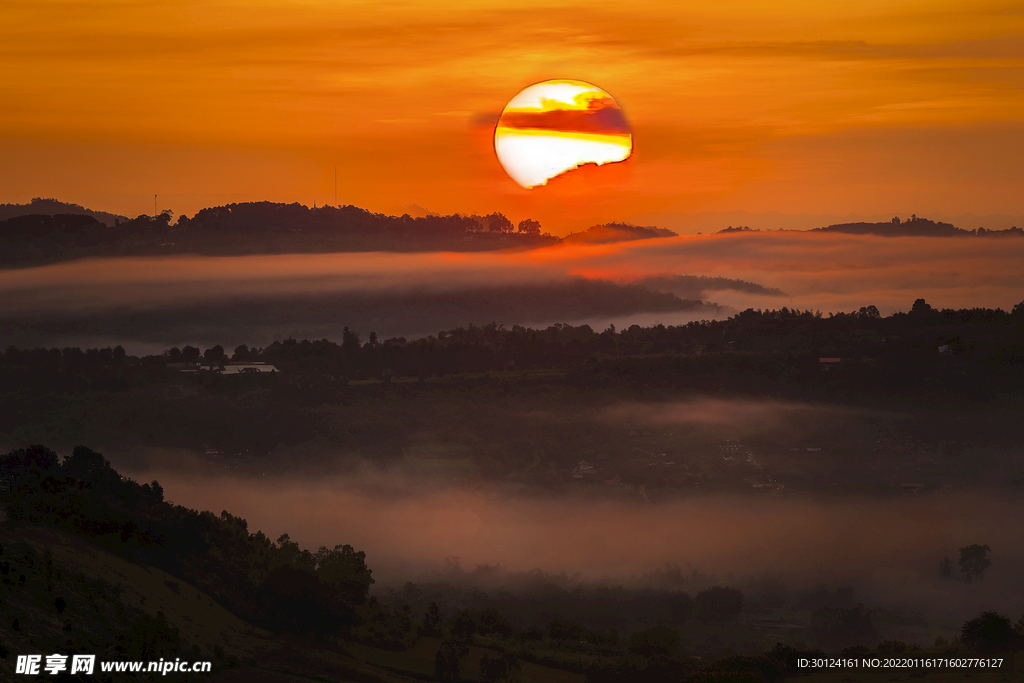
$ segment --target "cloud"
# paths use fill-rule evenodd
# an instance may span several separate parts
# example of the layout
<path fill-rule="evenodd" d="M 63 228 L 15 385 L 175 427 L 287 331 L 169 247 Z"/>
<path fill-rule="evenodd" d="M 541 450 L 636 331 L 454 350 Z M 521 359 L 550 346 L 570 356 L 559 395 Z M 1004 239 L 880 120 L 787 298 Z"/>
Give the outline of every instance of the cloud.
<path fill-rule="evenodd" d="M 138 298 L 102 302 L 103 296 L 116 295 L 118 286 L 85 287 L 82 298 L 57 302 L 53 292 L 23 291 L 7 302 L 9 307 L 17 301 L 18 311 L 0 311 L 0 342 L 21 346 L 94 345 L 100 340 L 112 340 L 133 349 L 163 345 L 159 350 L 181 343 L 221 344 L 229 347 L 242 343 L 262 345 L 288 337 L 340 339 L 345 326 L 364 332 L 374 331 L 383 336 L 424 336 L 445 329 L 492 322 L 544 326 L 557 322 L 584 324 L 620 320 L 644 313 L 686 321 L 721 316 L 720 308 L 640 286 L 574 277 L 535 281 L 495 278 L 433 284 L 426 279 L 402 283 L 397 276 L 385 284 L 378 282 L 362 287 L 345 282 L 312 284 L 290 281 L 246 290 L 235 283 L 188 283 L 182 286 L 136 285 Z M 143 292 L 164 294 L 146 301 Z"/>
<path fill-rule="evenodd" d="M 622 111 L 615 106 L 591 110 L 560 110 L 540 112 L 512 112 L 504 114 L 499 121 L 503 127 L 588 133 L 611 134 L 630 134 L 632 131 Z"/>
<path fill-rule="evenodd" d="M 78 319 L 77 330 L 90 329 L 107 337 L 116 332 L 130 338 L 143 330 L 132 321 L 148 320 L 155 330 L 194 329 L 221 321 L 210 330 L 263 330 L 262 335 L 291 332 L 335 336 L 337 325 L 376 325 L 377 333 L 425 334 L 468 322 L 515 324 L 596 319 L 611 322 L 647 311 L 669 324 L 679 304 L 665 305 L 660 297 L 616 285 L 643 284 L 650 289 L 722 304 L 734 309 L 787 307 L 828 312 L 851 311 L 873 304 L 885 315 L 907 309 L 920 297 L 937 308 L 1010 307 L 1024 299 L 1024 240 L 1009 238 L 900 238 L 796 232 L 753 232 L 740 234 L 672 237 L 602 245 L 565 245 L 523 252 L 455 253 L 361 253 L 267 256 L 98 259 L 0 272 L 0 319 L 8 321 L 0 331 L 0 342 L 11 343 L 13 333 L 34 324 L 54 335 Z M 683 277 L 679 275 L 740 280 L 763 287 Z"/>
<path fill-rule="evenodd" d="M 500 111 L 495 112 L 479 112 L 472 115 L 470 119 L 471 126 L 492 129 L 496 126 L 502 115 Z"/>
<path fill-rule="evenodd" d="M 727 235 L 681 237 L 618 245 L 567 263 L 569 271 L 589 275 L 628 279 L 672 272 L 738 278 L 781 289 L 790 295 L 790 301 L 769 301 L 745 294 L 715 296 L 717 301 L 738 307 L 787 306 L 833 312 L 855 310 L 864 305 L 875 304 L 884 314 L 907 309 L 916 298 L 924 297 L 937 307 L 1010 307 L 1024 298 L 1024 272 L 1014 264 L 1024 257 L 1024 240 L 969 238 L 883 238 L 871 236 L 837 236 L 833 239 L 817 239 L 818 235 L 801 232 L 764 232 Z"/>

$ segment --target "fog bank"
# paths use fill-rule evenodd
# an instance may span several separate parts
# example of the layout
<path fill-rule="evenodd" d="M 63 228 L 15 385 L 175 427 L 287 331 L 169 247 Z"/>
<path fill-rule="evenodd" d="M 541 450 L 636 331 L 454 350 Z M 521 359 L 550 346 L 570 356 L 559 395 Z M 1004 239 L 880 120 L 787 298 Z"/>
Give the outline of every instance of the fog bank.
<path fill-rule="evenodd" d="M 367 553 L 367 561 L 381 582 L 403 582 L 418 572 L 440 567 L 447 556 L 458 556 L 466 569 L 483 564 L 500 565 L 511 571 L 539 570 L 580 574 L 587 579 L 635 577 L 670 563 L 694 568 L 723 580 L 740 582 L 762 575 L 780 576 L 791 585 L 856 583 L 864 595 L 913 606 L 960 594 L 961 584 L 937 581 L 936 565 L 943 556 L 957 557 L 958 548 L 974 543 L 991 545 L 993 564 L 983 584 L 972 595 L 983 601 L 996 594 L 1008 605 L 1024 596 L 1024 529 L 1014 522 L 1022 505 L 1019 497 L 957 493 L 875 499 L 761 498 L 724 495 L 700 495 L 647 505 L 632 501 L 526 497 L 488 486 L 455 488 L 381 471 L 306 480 L 257 480 L 226 477 L 194 477 L 159 468 L 131 474 L 142 479 L 159 479 L 169 500 L 192 508 L 230 511 L 247 519 L 251 532 L 259 529 L 275 540 L 283 532 L 307 547 L 347 543 Z"/>

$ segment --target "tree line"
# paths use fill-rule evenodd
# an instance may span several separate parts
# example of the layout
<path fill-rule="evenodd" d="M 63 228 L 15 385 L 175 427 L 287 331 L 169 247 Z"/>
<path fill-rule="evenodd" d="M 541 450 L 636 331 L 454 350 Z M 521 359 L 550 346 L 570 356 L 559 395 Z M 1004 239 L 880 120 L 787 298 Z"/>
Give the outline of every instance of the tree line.
<path fill-rule="evenodd" d="M 37 445 L 0 455 L 0 475 L 12 489 L 7 502 L 7 517 L 16 522 L 50 525 L 88 539 L 132 561 L 158 567 L 197 586 L 244 619 L 277 632 L 319 635 L 344 632 L 359 623 L 356 608 L 366 603 L 373 577 L 365 562 L 365 554 L 346 544 L 314 551 L 301 548 L 285 534 L 273 542 L 260 531 L 250 532 L 245 520 L 227 513 L 201 512 L 166 502 L 159 482 L 139 483 L 120 475 L 102 455 L 80 445 L 64 460 L 47 447 Z"/>
<path fill-rule="evenodd" d="M 832 379 L 874 377 L 884 382 L 921 374 L 1008 378 L 1024 369 L 1024 301 L 1008 312 L 997 309 L 934 309 L 920 298 L 908 312 L 883 317 L 875 306 L 828 316 L 805 310 L 745 310 L 726 320 L 690 322 L 686 325 L 595 329 L 587 325 L 557 324 L 541 329 L 491 324 L 456 328 L 413 340 L 400 337 L 381 339 L 373 330 L 367 335 L 345 327 L 340 341 L 285 339 L 260 348 L 242 344 L 229 351 L 221 345 L 172 347 L 160 355 L 129 357 L 121 346 L 104 349 L 20 349 L 10 346 L 0 356 L 0 376 L 63 384 L 70 388 L 121 388 L 161 380 L 174 363 L 199 363 L 215 370 L 230 362 L 259 362 L 271 364 L 284 373 L 347 380 L 442 376 L 463 373 L 541 369 L 580 370 L 609 374 L 723 374 L 794 376 L 812 383 L 820 376 L 819 357 L 839 357 L 845 362 L 833 368 Z"/>
<path fill-rule="evenodd" d="M 92 256 L 115 256 L 182 253 L 228 254 L 327 252 L 337 251 L 446 249 L 464 251 L 519 245 L 538 246 L 560 242 L 559 238 L 543 232 L 540 222 L 529 217 L 515 223 L 501 212 L 479 215 L 391 216 L 352 206 L 310 208 L 297 203 L 252 202 L 205 208 L 190 218 L 182 214 L 175 219 L 172 211 L 125 220 L 115 219 L 111 226 L 90 215 L 65 213 L 20 215 L 0 220 L 0 266 L 24 265 Z"/>

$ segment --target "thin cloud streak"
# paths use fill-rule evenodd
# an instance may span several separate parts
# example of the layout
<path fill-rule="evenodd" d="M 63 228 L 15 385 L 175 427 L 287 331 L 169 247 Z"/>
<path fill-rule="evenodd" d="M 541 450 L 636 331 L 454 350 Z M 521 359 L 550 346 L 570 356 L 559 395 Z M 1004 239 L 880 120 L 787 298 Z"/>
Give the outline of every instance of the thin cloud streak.
<path fill-rule="evenodd" d="M 314 297 L 327 294 L 422 291 L 440 293 L 479 288 L 567 281 L 579 277 L 631 283 L 650 276 L 684 274 L 740 279 L 783 290 L 790 298 L 768 297 L 733 290 L 707 293 L 706 299 L 739 309 L 791 307 L 837 313 L 875 304 L 884 314 L 908 309 L 915 299 L 924 297 L 935 307 L 1012 307 L 1024 297 L 1024 240 L 1012 238 L 901 238 L 792 232 L 774 232 L 668 238 L 602 245 L 560 246 L 524 252 L 480 253 L 358 253 L 268 256 L 98 259 L 0 272 L 0 314 L 64 311 L 82 312 L 129 308 L 152 310 L 175 304 L 224 302 L 239 298 Z"/>

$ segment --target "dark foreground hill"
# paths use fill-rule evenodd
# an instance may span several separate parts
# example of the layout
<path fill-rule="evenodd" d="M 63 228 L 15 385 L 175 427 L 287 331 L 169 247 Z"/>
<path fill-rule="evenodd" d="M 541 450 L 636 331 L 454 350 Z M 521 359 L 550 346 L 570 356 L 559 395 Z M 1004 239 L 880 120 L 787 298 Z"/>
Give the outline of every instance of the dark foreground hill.
<path fill-rule="evenodd" d="M 417 638 L 413 646 L 400 652 L 350 640 L 316 639 L 293 634 L 276 634 L 240 619 L 209 594 L 176 576 L 154 567 L 137 564 L 75 535 L 51 527 L 8 523 L 0 525 L 0 559 L 6 569 L 0 589 L 4 602 L 2 608 L 0 678 L 14 680 L 17 655 L 35 653 L 96 654 L 97 662 L 94 675 L 57 679 L 103 681 L 138 680 L 193 680 L 198 676 L 213 682 L 293 683 L 297 681 L 357 681 L 365 683 L 392 683 L 432 680 L 441 638 L 427 636 Z M 100 662 L 162 661 L 210 662 L 210 673 L 130 674 L 102 673 Z M 585 676 L 523 661 L 518 665 L 528 680 L 582 683 Z M 478 681 L 481 659 L 495 651 L 476 646 L 468 647 L 462 673 Z"/>
<path fill-rule="evenodd" d="M 616 647 L 609 642 L 616 632 L 590 629 L 570 619 L 554 619 L 545 630 L 534 628 L 517 633 L 502 613 L 492 608 L 461 610 L 435 623 L 429 608 L 422 624 L 410 616 L 407 603 L 392 612 L 381 602 L 366 610 L 369 618 L 412 626 L 405 643 L 369 643 L 367 638 L 317 638 L 267 631 L 238 618 L 209 594 L 163 570 L 133 562 L 79 536 L 45 526 L 6 522 L 0 525 L 2 620 L 0 627 L 0 678 L 14 681 L 18 655 L 96 654 L 94 674 L 54 677 L 62 681 L 186 681 L 200 679 L 214 683 L 293 683 L 305 681 L 356 681 L 362 683 L 411 683 L 415 681 L 476 681 L 492 683 L 625 683 L 635 681 L 698 683 L 774 683 L 795 678 L 808 682 L 882 680 L 798 668 L 799 659 L 821 657 L 823 653 L 776 644 L 761 654 L 695 659 L 679 649 L 679 630 L 664 625 L 637 632 Z M 928 670 L 928 681 L 1009 681 L 1010 658 L 980 647 L 981 657 L 1004 659 L 1005 668 Z M 112 662 L 209 664 L 208 673 L 112 673 L 101 669 Z M 599 602 L 613 596 L 620 602 L 624 594 L 599 587 L 565 592 L 550 584 L 544 589 L 562 602 Z M 916 649 L 902 657 L 979 657 L 960 646 Z M 428 586 L 409 583 L 392 597 L 400 604 L 416 594 L 454 589 L 450 583 Z M 864 645 L 855 651 L 858 658 L 892 657 L 904 643 L 886 640 L 874 652 Z M 690 618 L 684 631 L 707 630 L 717 633 L 744 627 Z M 691 601 L 683 592 L 668 607 L 688 606 L 689 614 L 709 601 Z M 664 594 L 649 591 L 628 593 L 654 602 Z M 824 608 L 819 614 L 857 612 Z M 514 596 L 495 590 L 506 602 Z M 714 588 L 698 595 L 718 595 Z M 474 599 L 488 596 L 476 589 Z"/>

